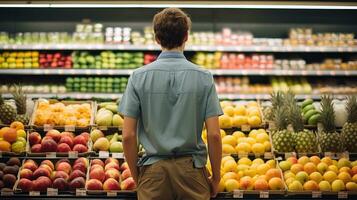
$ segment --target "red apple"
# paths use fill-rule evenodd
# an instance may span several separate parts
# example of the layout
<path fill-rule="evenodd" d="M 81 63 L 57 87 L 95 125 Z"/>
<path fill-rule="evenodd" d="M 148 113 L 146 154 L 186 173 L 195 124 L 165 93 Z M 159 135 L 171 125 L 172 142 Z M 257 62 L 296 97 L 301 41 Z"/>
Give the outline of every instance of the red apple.
<path fill-rule="evenodd" d="M 120 175 L 119 171 L 113 168 L 110 169 L 105 172 L 105 179 L 113 178 L 114 179 L 118 181 L 120 180 Z"/>
<path fill-rule="evenodd" d="M 96 179 L 102 182 L 105 180 L 105 173 L 102 169 L 98 168 L 94 169 L 90 172 L 89 177 L 90 175 L 90 179 Z"/>
<path fill-rule="evenodd" d="M 33 179 L 33 172 L 29 169 L 22 169 L 20 172 L 20 178 L 23 178 L 31 180 Z"/>
<path fill-rule="evenodd" d="M 74 170 L 71 174 L 69 178 L 69 180 L 73 180 L 78 177 L 83 177 L 84 179 L 86 175 L 85 174 L 85 173 L 79 170 Z"/>
<path fill-rule="evenodd" d="M 24 163 L 23 167 L 24 169 L 28 169 L 34 172 L 38 167 L 36 163 L 32 161 L 33 162 L 30 161 L 28 161 Z"/>
<path fill-rule="evenodd" d="M 71 148 L 68 144 L 64 143 L 60 143 L 57 147 L 57 152 L 67 152 L 71 151 Z"/>
<path fill-rule="evenodd" d="M 109 157 L 111 158 L 107 158 L 105 161 L 105 165 L 106 165 L 113 162 L 117 164 L 118 165 L 119 165 L 119 161 L 117 159 L 113 158 Z"/>
<path fill-rule="evenodd" d="M 103 190 L 103 187 L 102 182 L 98 181 L 100 180 L 94 179 L 90 179 L 86 184 L 86 189 L 89 190 Z"/>
<path fill-rule="evenodd" d="M 115 163 L 116 162 L 112 162 L 107 164 L 106 164 L 104 169 L 107 170 L 113 168 L 117 169 L 118 171 L 120 169 L 119 164 Z"/>
<path fill-rule="evenodd" d="M 40 144 L 36 144 L 31 147 L 31 152 L 34 153 L 41 153 L 42 152 L 41 148 L 42 150 L 42 145 Z"/>
<path fill-rule="evenodd" d="M 73 190 L 74 190 L 78 188 L 84 188 L 85 186 L 85 179 L 82 177 L 78 177 L 74 179 L 70 182 L 69 187 Z"/>
<path fill-rule="evenodd" d="M 58 178 L 62 178 L 66 180 L 66 181 L 69 180 L 69 176 L 66 172 L 62 171 L 55 171 L 52 178 L 50 179 L 54 180 Z"/>
<path fill-rule="evenodd" d="M 86 164 L 80 163 L 78 163 L 73 166 L 73 170 L 79 170 L 83 172 L 84 173 L 86 173 L 87 169 L 85 165 Z"/>
<path fill-rule="evenodd" d="M 73 151 L 77 151 L 79 153 L 84 153 L 88 151 L 88 148 L 85 146 L 81 144 L 77 144 L 73 147 Z"/>
<path fill-rule="evenodd" d="M 65 179 L 61 178 L 58 178 L 54 180 L 53 183 L 53 188 L 57 188 L 58 190 L 63 191 L 67 189 L 68 185 L 67 181 Z"/>
<path fill-rule="evenodd" d="M 69 164 L 70 164 L 70 161 L 68 159 L 64 158 L 65 159 L 61 159 L 56 162 L 55 167 L 57 170 L 58 165 L 63 162 L 65 162 Z"/>
<path fill-rule="evenodd" d="M 82 132 L 84 133 L 79 134 L 84 137 L 86 141 L 86 144 L 88 142 L 90 138 L 90 134 L 87 132 Z"/>
<path fill-rule="evenodd" d="M 102 166 L 103 168 L 104 166 L 104 164 L 102 160 L 98 159 L 93 159 L 95 160 L 92 160 L 91 164 L 93 165 L 97 164 Z"/>
<path fill-rule="evenodd" d="M 91 166 L 90 171 L 91 171 L 98 168 L 104 171 L 104 169 L 101 165 L 97 164 L 95 164 Z"/>
<path fill-rule="evenodd" d="M 38 169 L 43 168 L 50 172 L 51 174 L 53 170 L 52 171 L 51 167 L 46 164 L 41 164 Z"/>
<path fill-rule="evenodd" d="M 52 129 L 53 130 L 49 130 L 46 134 L 46 136 L 47 136 L 51 137 L 54 141 L 58 142 L 60 140 L 61 136 L 61 134 L 58 130 Z"/>
<path fill-rule="evenodd" d="M 53 164 L 52 161 L 48 160 L 45 160 L 41 162 L 41 165 L 44 164 L 48 165 L 51 169 L 53 171 L 55 169 Z"/>
<path fill-rule="evenodd" d="M 33 181 L 33 189 L 34 191 L 38 191 L 45 192 L 46 190 L 52 186 L 52 182 L 48 177 L 42 176 Z"/>
<path fill-rule="evenodd" d="M 121 165 L 120 170 L 123 171 L 127 169 L 129 169 L 128 163 L 126 162 L 125 162 Z"/>
<path fill-rule="evenodd" d="M 136 188 L 136 185 L 134 180 L 131 176 L 130 178 L 128 178 L 121 182 L 121 189 L 124 190 L 132 190 Z"/>
<path fill-rule="evenodd" d="M 130 177 L 131 177 L 131 173 L 129 169 L 127 169 L 123 171 L 121 175 L 121 180 L 124 180 Z"/>
<path fill-rule="evenodd" d="M 73 143 L 74 145 L 79 144 L 81 144 L 85 146 L 87 145 L 87 142 L 85 137 L 81 135 L 79 135 L 75 137 L 73 141 Z"/>
<path fill-rule="evenodd" d="M 117 180 L 113 179 L 114 178 L 110 178 L 106 180 L 103 185 L 103 189 L 106 191 L 120 190 L 120 186 Z"/>
<path fill-rule="evenodd" d="M 39 177 L 43 176 L 48 177 L 52 176 L 51 175 L 51 172 L 47 170 L 49 169 L 44 168 L 40 168 L 36 169 L 33 173 L 33 177 L 36 179 Z"/>
<path fill-rule="evenodd" d="M 74 138 L 74 134 L 71 132 L 62 132 L 61 135 L 61 137 L 69 136 L 73 141 Z"/>
<path fill-rule="evenodd" d="M 63 171 L 67 173 L 68 174 L 70 174 L 72 170 L 72 168 L 70 164 L 66 162 L 63 162 L 59 163 L 57 167 L 57 171 Z"/>
<path fill-rule="evenodd" d="M 57 143 L 52 139 L 45 139 L 47 140 L 43 140 L 41 144 L 42 145 L 41 147 L 41 151 L 44 152 L 56 152 L 57 150 Z"/>
<path fill-rule="evenodd" d="M 31 146 L 37 144 L 39 144 L 41 141 L 41 135 L 37 132 L 34 132 L 30 133 L 29 137 L 29 141 Z"/>
<path fill-rule="evenodd" d="M 68 145 L 71 149 L 73 146 L 73 139 L 71 137 L 67 136 L 62 136 L 59 142 L 59 144 L 64 143 L 68 144 Z"/>
<path fill-rule="evenodd" d="M 73 165 L 76 165 L 78 163 L 83 163 L 86 168 L 88 167 L 89 163 L 88 159 L 83 157 L 79 157 L 81 158 L 76 159 Z"/>
<path fill-rule="evenodd" d="M 28 192 L 32 190 L 33 186 L 33 182 L 30 180 L 25 178 L 21 178 L 18 183 L 17 187 L 23 191 L 24 192 Z"/>

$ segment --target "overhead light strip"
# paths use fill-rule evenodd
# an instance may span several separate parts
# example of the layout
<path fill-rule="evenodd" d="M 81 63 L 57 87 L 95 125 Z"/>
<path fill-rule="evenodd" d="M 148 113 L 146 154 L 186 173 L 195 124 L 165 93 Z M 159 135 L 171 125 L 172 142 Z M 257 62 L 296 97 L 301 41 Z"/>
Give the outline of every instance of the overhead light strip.
<path fill-rule="evenodd" d="M 235 4 L 178 4 L 175 3 L 171 4 L 0 4 L 0 7 L 17 8 L 36 8 L 34 7 L 42 8 L 46 7 L 47 8 L 164 8 L 169 7 L 192 8 L 219 8 L 226 9 L 224 8 L 246 9 L 307 9 L 312 10 L 310 9 L 319 10 L 357 10 L 357 6 L 337 5 L 271 5 L 241 4 L 243 5 Z"/>

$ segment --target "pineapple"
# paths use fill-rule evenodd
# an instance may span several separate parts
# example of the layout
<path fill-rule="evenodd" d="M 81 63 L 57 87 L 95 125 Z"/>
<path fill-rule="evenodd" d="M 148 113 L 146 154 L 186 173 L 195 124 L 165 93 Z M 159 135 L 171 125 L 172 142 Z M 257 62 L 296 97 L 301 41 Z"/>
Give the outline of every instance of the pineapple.
<path fill-rule="evenodd" d="M 341 142 L 341 138 L 340 133 L 336 132 L 335 123 L 334 125 L 335 118 L 334 105 L 330 96 L 323 96 L 321 100 L 321 115 L 319 121 L 322 125 L 322 131 L 318 134 L 320 135 L 319 139 L 322 152 L 340 152 L 342 147 Z"/>
<path fill-rule="evenodd" d="M 15 101 L 17 112 L 17 114 L 15 120 L 23 123 L 24 124 L 28 124 L 29 122 L 29 117 L 26 112 L 27 111 L 26 104 L 26 100 L 27 100 L 26 96 L 23 91 L 21 86 L 19 86 L 15 85 L 14 88 L 15 88 L 13 92 L 12 93 L 13 96 Z"/>
<path fill-rule="evenodd" d="M 10 105 L 6 103 L 5 104 L 4 98 L 3 100 L 1 93 L 0 96 L 0 119 L 2 123 L 6 124 L 10 124 L 14 121 L 16 116 L 16 112 L 15 108 Z"/>
<path fill-rule="evenodd" d="M 276 130 L 272 132 L 272 139 L 273 145 L 276 151 L 281 152 L 293 152 L 294 150 L 294 144 L 292 132 L 287 130 L 286 128 L 288 124 L 287 119 L 287 114 L 285 105 L 283 105 L 284 97 L 283 93 L 279 92 L 272 94 L 272 108 Z"/>
<path fill-rule="evenodd" d="M 357 152 L 357 103 L 356 96 L 350 96 L 352 97 L 348 97 L 347 101 L 346 108 L 348 114 L 347 121 L 343 126 L 342 131 L 342 139 L 345 150 L 349 151 L 354 153 Z"/>
<path fill-rule="evenodd" d="M 303 117 L 302 117 L 301 113 L 301 109 L 299 105 L 297 103 L 295 99 L 295 95 L 290 92 L 288 92 L 285 99 L 288 115 L 288 120 L 291 125 L 292 125 L 294 131 L 293 135 L 295 142 L 295 150 L 299 153 L 313 153 L 317 151 L 317 143 L 315 134 L 311 131 L 304 129 Z"/>

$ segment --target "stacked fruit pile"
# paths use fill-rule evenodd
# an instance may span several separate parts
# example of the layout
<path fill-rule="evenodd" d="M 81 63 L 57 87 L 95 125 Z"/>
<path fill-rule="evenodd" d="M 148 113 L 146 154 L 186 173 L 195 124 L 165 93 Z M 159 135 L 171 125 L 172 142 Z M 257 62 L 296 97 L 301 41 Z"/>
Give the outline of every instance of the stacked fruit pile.
<path fill-rule="evenodd" d="M 101 159 L 95 159 L 91 161 L 91 165 L 89 175 L 89 179 L 86 184 L 86 189 L 90 191 L 108 191 L 129 190 L 133 190 L 136 186 L 129 169 L 127 163 L 125 162 L 120 165 L 119 160 L 112 158 L 107 158 L 104 163 Z"/>
<path fill-rule="evenodd" d="M 289 191 L 325 191 L 330 191 L 337 192 L 346 190 L 351 191 L 357 191 L 357 161 L 351 162 L 347 158 L 342 158 L 338 160 L 334 160 L 329 157 L 325 157 L 321 159 L 317 156 L 308 157 L 304 156 L 298 159 L 295 157 L 291 157 L 286 160 L 279 163 L 280 168 L 284 171 L 284 179 Z"/>
<path fill-rule="evenodd" d="M 90 125 L 90 123 L 92 112 L 92 108 L 90 103 L 82 103 L 70 104 L 59 102 L 50 102 L 44 99 L 37 100 L 37 106 L 34 114 L 33 125 L 38 126 L 42 126 L 48 124 L 55 126 L 62 126 L 69 125 L 82 127 L 86 127 Z"/>
<path fill-rule="evenodd" d="M 40 85 L 36 84 L 37 85 L 31 85 L 23 84 L 22 86 L 22 90 L 26 93 L 38 93 L 42 94 L 45 93 L 58 94 L 65 93 L 66 91 L 66 87 L 63 85 L 56 85 L 44 84 Z M 0 93 L 10 93 L 13 91 L 12 87 L 8 87 L 7 85 L 1 85 L 0 88 Z"/>
<path fill-rule="evenodd" d="M 231 94 L 235 93 L 236 94 L 261 94 L 270 93 L 273 91 L 271 86 L 267 84 L 257 84 L 251 83 L 249 78 L 247 77 L 241 77 L 243 78 L 237 77 L 217 77 L 219 78 L 215 78 L 216 87 L 218 93 L 223 94 L 227 93 Z"/>
<path fill-rule="evenodd" d="M 5 152 L 10 152 L 17 153 L 17 154 L 25 152 L 26 148 L 27 141 L 26 138 L 26 133 L 24 129 L 24 125 L 20 122 L 14 121 L 16 122 L 11 123 L 10 127 L 4 127 L 0 129 L 0 153 Z"/>
<path fill-rule="evenodd" d="M 18 68 L 39 68 L 40 64 L 39 63 L 39 52 L 35 51 L 28 51 L 24 52 L 2 52 L 0 55 L 0 68 L 8 68 L 13 69 Z"/>
<path fill-rule="evenodd" d="M 77 77 L 71 78 L 73 77 L 70 77 L 66 78 L 66 90 L 69 92 L 88 92 L 109 93 L 123 93 L 125 90 L 128 81 L 128 77 L 120 77 L 122 78 L 116 77 L 115 78 L 109 77 Z"/>
<path fill-rule="evenodd" d="M 93 150 L 97 152 L 102 151 L 108 151 L 112 153 L 122 153 L 123 151 L 123 146 L 121 140 L 122 142 L 122 136 L 117 133 L 112 134 L 104 135 L 103 131 L 102 131 L 98 129 L 93 129 L 90 134 L 90 137 L 94 145 L 93 146 Z"/>
<path fill-rule="evenodd" d="M 237 163 L 231 156 L 227 156 L 222 158 L 221 169 L 221 180 L 219 184 L 219 191 L 222 192 L 224 191 L 231 192 L 235 190 L 285 190 L 285 186 L 282 179 L 282 175 L 281 171 L 277 168 L 275 160 L 269 160 L 265 161 L 259 158 L 252 160 L 246 157 L 240 158 Z"/>
<path fill-rule="evenodd" d="M 115 102 L 104 102 L 98 104 L 98 109 L 97 113 L 95 117 L 95 121 L 96 125 L 101 126 L 109 126 L 122 127 L 123 123 L 123 119 L 121 117 L 118 113 L 118 104 Z"/>
<path fill-rule="evenodd" d="M 271 85 L 273 89 L 273 91 L 283 91 L 285 92 L 289 90 L 293 91 L 296 94 L 310 94 L 313 92 L 312 87 L 306 78 L 299 78 L 279 77 L 272 77 L 271 80 Z"/>
<path fill-rule="evenodd" d="M 89 52 L 82 51 L 80 52 L 73 52 L 73 68 L 76 69 L 134 69 L 139 67 L 143 65 L 144 61 L 144 56 L 143 52 L 121 52 L 103 51 L 98 54 L 94 55 Z"/>
<path fill-rule="evenodd" d="M 81 133 L 80 135 L 76 136 L 71 132 L 60 132 L 57 130 L 53 129 L 49 130 L 43 138 L 41 136 L 38 132 L 33 132 L 29 134 L 29 141 L 31 149 L 30 153 L 54 152 L 68 153 L 70 151 L 76 151 L 79 153 L 83 153 L 88 152 L 89 133 L 85 132 Z"/>
<path fill-rule="evenodd" d="M 262 118 L 259 105 L 256 101 L 244 102 L 235 102 L 235 103 L 227 101 L 222 101 L 221 104 L 222 110 L 223 108 L 224 115 L 223 115 L 219 117 L 219 121 L 220 127 L 224 129 L 231 128 L 242 128 L 242 126 L 247 125 L 251 126 L 252 127 L 258 127 L 262 125 Z"/>
<path fill-rule="evenodd" d="M 17 158 L 11 158 L 6 161 L 8 162 L 0 162 L 0 189 L 1 191 L 5 191 L 7 190 L 12 191 L 17 179 L 18 172 L 21 165 L 21 161 Z"/>
<path fill-rule="evenodd" d="M 70 55 L 64 55 L 63 53 L 57 52 L 59 53 L 40 53 L 39 58 L 40 67 L 43 68 L 71 68 L 72 66 L 72 59 Z"/>
<path fill-rule="evenodd" d="M 85 182 L 86 178 L 87 170 L 89 163 L 88 159 L 82 157 L 75 160 L 76 161 L 65 159 L 57 160 L 37 160 L 35 161 L 30 159 L 26 160 L 22 166 L 19 174 L 20 178 L 18 182 L 17 189 L 19 189 L 23 192 L 36 191 L 45 192 L 49 188 L 55 188 L 61 191 L 72 191 L 81 188 L 85 188 Z"/>

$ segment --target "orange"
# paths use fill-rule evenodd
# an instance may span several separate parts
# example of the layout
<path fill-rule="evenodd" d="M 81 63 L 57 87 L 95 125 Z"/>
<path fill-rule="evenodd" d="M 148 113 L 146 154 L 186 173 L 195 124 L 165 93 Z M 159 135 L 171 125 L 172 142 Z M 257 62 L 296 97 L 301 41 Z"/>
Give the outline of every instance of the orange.
<path fill-rule="evenodd" d="M 17 130 L 24 130 L 24 126 L 23 123 L 19 122 L 20 121 L 15 121 L 11 123 L 10 128 L 13 128 Z"/>
<path fill-rule="evenodd" d="M 16 141 L 17 139 L 17 133 L 16 129 L 12 128 L 9 128 L 5 133 L 4 131 L 3 138 L 3 139 L 9 142 L 10 143 L 12 143 Z"/>
<path fill-rule="evenodd" d="M 9 142 L 5 141 L 0 141 L 0 151 L 7 151 L 7 152 L 11 151 L 11 144 Z"/>
<path fill-rule="evenodd" d="M 8 129 L 11 129 L 8 127 L 4 127 L 0 129 L 0 138 L 2 138 L 4 133 L 8 131 Z"/>

